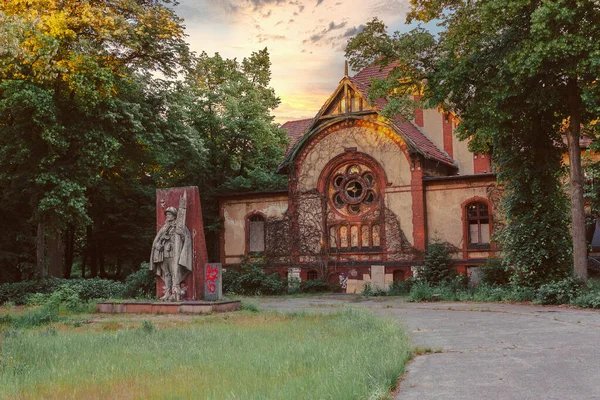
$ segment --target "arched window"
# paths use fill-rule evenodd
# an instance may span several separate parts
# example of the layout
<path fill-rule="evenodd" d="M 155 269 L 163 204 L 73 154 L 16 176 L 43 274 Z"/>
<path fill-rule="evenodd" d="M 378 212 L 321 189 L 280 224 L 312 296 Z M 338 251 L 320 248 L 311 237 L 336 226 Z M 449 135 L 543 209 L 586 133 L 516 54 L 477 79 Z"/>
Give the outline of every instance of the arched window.
<path fill-rule="evenodd" d="M 254 214 L 249 217 L 247 221 L 248 231 L 248 253 L 263 253 L 265 250 L 265 219 L 262 215 Z"/>
<path fill-rule="evenodd" d="M 309 270 L 307 273 L 307 279 L 308 281 L 312 280 L 316 280 L 318 275 L 316 270 Z"/>
<path fill-rule="evenodd" d="M 393 281 L 395 282 L 404 281 L 405 279 L 405 274 L 403 270 L 394 270 L 393 273 Z"/>
<path fill-rule="evenodd" d="M 474 248 L 485 248 L 489 247 L 490 237 L 490 217 L 487 204 L 482 201 L 468 203 L 466 207 L 467 227 L 467 247 Z"/>

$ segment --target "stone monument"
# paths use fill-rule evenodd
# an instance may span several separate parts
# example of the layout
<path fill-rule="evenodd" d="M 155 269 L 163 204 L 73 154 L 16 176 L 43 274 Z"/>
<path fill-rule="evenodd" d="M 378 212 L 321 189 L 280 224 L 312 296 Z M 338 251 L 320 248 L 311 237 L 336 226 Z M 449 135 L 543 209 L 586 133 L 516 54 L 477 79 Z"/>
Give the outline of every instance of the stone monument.
<path fill-rule="evenodd" d="M 153 242 L 150 261 L 150 269 L 157 273 L 157 296 L 162 300 L 169 301 L 192 300 L 202 299 L 204 286 L 204 265 L 207 261 L 207 256 L 199 194 L 197 187 L 185 187 L 181 188 L 157 189 L 157 234 Z"/>

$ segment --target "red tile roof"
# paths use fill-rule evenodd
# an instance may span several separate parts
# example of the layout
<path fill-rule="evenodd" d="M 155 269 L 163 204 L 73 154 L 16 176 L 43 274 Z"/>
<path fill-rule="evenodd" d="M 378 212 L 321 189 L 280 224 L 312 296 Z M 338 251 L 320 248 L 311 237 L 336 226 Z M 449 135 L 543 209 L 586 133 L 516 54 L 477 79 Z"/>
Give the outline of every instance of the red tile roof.
<path fill-rule="evenodd" d="M 408 144 L 420 149 L 424 153 L 425 157 L 431 159 L 453 166 L 457 166 L 456 162 L 447 154 L 436 146 L 427 135 L 411 122 L 407 120 L 401 115 L 397 115 L 391 119 L 394 125 L 404 134 L 405 138 L 413 143 Z M 366 100 L 372 79 L 384 79 L 393 68 L 397 66 L 397 62 L 384 67 L 374 66 L 368 66 L 349 79 L 361 93 Z M 374 106 L 380 112 L 387 103 L 387 100 L 383 98 L 379 98 L 375 100 Z"/>
<path fill-rule="evenodd" d="M 313 121 L 311 117 L 310 119 L 306 119 L 293 121 L 289 121 L 285 123 L 280 127 L 286 131 L 289 139 L 289 144 L 285 156 L 287 156 L 293 147 L 300 138 L 306 131 Z"/>
<path fill-rule="evenodd" d="M 405 139 L 410 147 L 421 151 L 426 158 L 441 162 L 448 165 L 456 167 L 456 162 L 444 152 L 437 147 L 420 129 L 401 115 L 398 115 L 390 120 L 394 126 Z M 393 63 L 385 67 L 373 66 L 366 67 L 353 76 L 349 78 L 352 83 L 360 92 L 363 97 L 367 100 L 368 94 L 368 90 L 371 85 L 371 78 L 384 79 L 398 63 Z M 289 145 L 285 157 L 286 158 L 290 155 L 290 151 L 311 125 L 314 119 L 302 119 L 304 120 L 290 121 L 282 125 L 282 128 L 286 130 L 289 140 Z M 383 98 L 377 98 L 374 105 L 377 111 L 381 111 L 388 101 Z"/>

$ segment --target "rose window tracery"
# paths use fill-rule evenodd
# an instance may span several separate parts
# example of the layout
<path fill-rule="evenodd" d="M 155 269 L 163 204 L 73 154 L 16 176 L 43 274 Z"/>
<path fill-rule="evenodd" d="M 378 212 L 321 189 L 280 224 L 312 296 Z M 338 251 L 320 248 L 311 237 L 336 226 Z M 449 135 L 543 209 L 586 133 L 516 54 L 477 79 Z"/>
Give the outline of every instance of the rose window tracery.
<path fill-rule="evenodd" d="M 361 164 L 352 164 L 352 165 L 340 168 L 334 173 L 330 185 L 330 200 L 337 211 L 343 214 L 352 215 L 356 215 L 364 213 L 370 210 L 377 200 L 377 191 L 375 179 L 373 172 L 367 167 Z"/>

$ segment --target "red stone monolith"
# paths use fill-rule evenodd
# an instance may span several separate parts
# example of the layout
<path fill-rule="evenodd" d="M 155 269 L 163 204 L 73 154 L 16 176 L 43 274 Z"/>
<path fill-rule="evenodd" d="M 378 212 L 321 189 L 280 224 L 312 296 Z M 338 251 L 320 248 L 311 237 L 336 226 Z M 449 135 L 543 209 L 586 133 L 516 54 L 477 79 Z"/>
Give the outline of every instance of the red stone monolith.
<path fill-rule="evenodd" d="M 190 232 L 192 239 L 193 265 L 191 274 L 190 272 L 183 282 L 182 287 L 185 286 L 186 292 L 182 300 L 199 300 L 203 298 L 204 284 L 204 266 L 208 261 L 204 231 L 200 198 L 198 188 L 194 187 L 185 187 L 162 189 L 156 189 L 156 215 L 157 219 L 156 230 L 158 232 L 165 222 L 165 210 L 169 207 L 179 207 L 180 199 L 185 193 L 186 197 L 186 214 L 185 223 Z M 164 296 L 164 282 L 157 276 L 157 297 Z"/>

